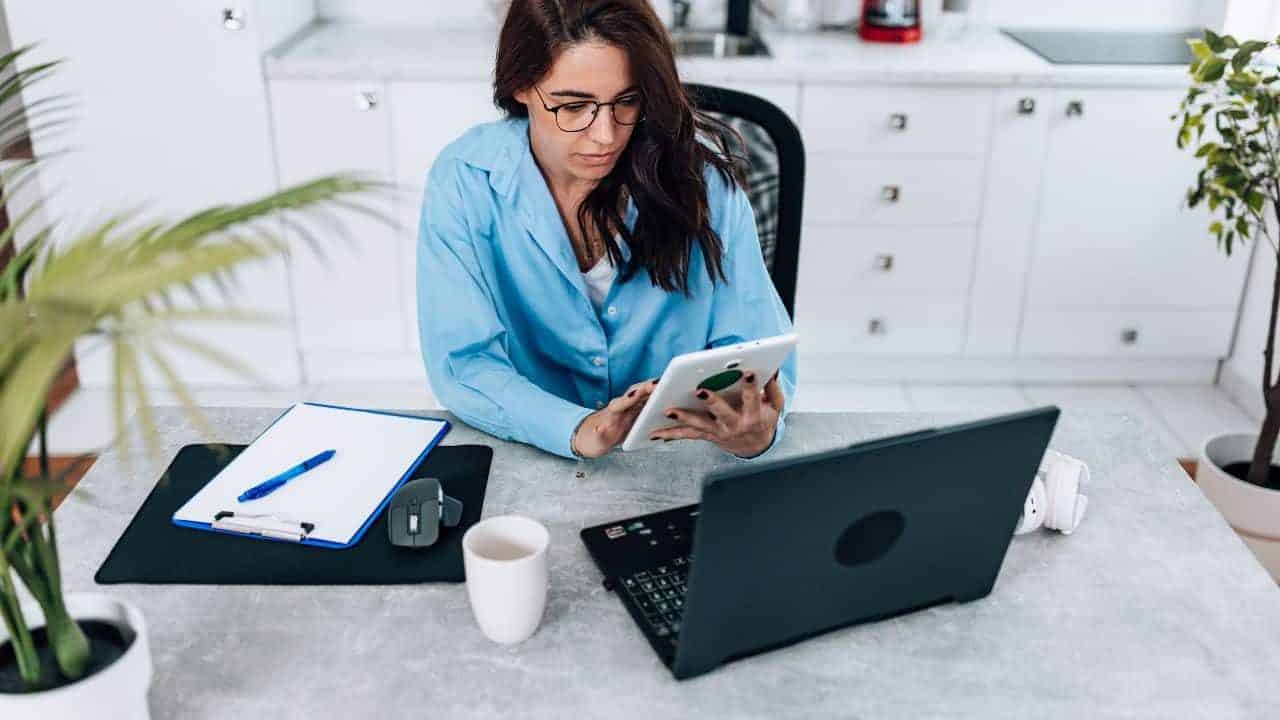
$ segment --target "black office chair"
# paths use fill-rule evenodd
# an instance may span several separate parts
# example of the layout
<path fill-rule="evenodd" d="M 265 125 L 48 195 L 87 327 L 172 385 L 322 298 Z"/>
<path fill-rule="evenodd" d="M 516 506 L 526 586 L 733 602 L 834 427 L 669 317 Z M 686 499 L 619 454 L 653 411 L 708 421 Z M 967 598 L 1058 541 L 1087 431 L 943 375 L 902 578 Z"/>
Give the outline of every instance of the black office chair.
<path fill-rule="evenodd" d="M 805 169 L 805 154 L 799 130 L 787 115 L 775 105 L 757 96 L 719 87 L 690 83 L 685 86 L 697 108 L 720 119 L 741 133 L 747 147 L 735 147 L 737 141 L 729 137 L 731 152 L 747 158 L 747 194 L 754 212 L 766 268 L 787 311 L 793 318 L 798 265 Z"/>

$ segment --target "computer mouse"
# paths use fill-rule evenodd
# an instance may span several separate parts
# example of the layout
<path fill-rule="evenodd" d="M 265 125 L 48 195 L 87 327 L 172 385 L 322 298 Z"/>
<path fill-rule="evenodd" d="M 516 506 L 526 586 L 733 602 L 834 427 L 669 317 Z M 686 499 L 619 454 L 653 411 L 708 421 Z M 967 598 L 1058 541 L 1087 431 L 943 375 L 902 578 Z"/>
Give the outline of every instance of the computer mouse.
<path fill-rule="evenodd" d="M 407 482 L 393 495 L 388 508 L 388 525 L 389 539 L 392 545 L 404 547 L 427 547 L 435 543 L 439 534 L 441 488 L 436 478 L 419 478 Z"/>
<path fill-rule="evenodd" d="M 439 479 L 428 477 L 411 480 L 403 485 L 392 497 L 388 507 L 388 531 L 391 544 L 402 547 L 420 548 L 432 546 L 439 539 L 441 523 L 449 527 L 457 526 L 461 519 L 462 503 L 444 494 Z"/>

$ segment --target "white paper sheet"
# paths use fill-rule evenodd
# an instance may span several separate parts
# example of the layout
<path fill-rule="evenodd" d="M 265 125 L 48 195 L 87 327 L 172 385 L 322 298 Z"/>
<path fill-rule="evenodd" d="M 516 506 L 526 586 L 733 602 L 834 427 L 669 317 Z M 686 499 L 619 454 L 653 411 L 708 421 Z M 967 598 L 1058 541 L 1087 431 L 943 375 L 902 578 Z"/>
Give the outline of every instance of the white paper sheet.
<path fill-rule="evenodd" d="M 219 511 L 272 515 L 284 520 L 316 524 L 309 538 L 346 545 L 447 424 L 443 421 L 300 403 L 292 407 L 172 516 L 177 520 L 209 524 Z M 329 448 L 337 451 L 332 459 L 296 477 L 266 497 L 240 503 L 236 498 L 245 490 Z"/>

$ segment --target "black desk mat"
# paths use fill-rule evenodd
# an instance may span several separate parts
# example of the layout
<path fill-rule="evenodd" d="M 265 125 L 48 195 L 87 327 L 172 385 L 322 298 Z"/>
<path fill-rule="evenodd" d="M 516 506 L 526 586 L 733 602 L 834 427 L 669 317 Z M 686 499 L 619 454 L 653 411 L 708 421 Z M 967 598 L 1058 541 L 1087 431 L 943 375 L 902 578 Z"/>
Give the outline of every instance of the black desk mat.
<path fill-rule="evenodd" d="M 96 583 L 260 585 L 326 585 L 409 584 L 438 581 L 463 582 L 464 576 L 461 541 L 464 531 L 480 519 L 493 452 L 492 447 L 477 445 L 436 446 L 412 476 L 439 478 L 445 494 L 461 500 L 464 506 L 461 524 L 454 528 L 442 527 L 440 538 L 430 548 L 414 549 L 392 546 L 388 539 L 386 512 L 382 512 L 355 546 L 343 550 L 238 537 L 176 526 L 171 515 L 247 446 L 243 445 L 188 445 L 183 447 L 142 505 L 95 575 Z"/>

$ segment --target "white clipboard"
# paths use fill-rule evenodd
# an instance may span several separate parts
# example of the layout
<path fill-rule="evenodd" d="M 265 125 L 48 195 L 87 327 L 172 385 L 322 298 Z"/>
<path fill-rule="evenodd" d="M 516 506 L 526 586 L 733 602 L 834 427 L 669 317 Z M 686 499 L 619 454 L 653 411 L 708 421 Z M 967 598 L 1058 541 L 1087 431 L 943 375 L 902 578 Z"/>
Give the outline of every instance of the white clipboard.
<path fill-rule="evenodd" d="M 451 427 L 447 420 L 315 403 L 298 403 L 288 409 L 172 516 L 173 523 L 185 527 L 339 549 L 355 545 L 396 492 Z M 245 490 L 330 447 L 337 451 L 332 459 L 296 477 L 270 495 L 241 503 L 236 498 Z"/>

